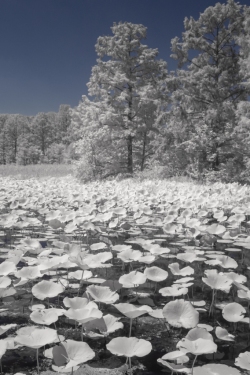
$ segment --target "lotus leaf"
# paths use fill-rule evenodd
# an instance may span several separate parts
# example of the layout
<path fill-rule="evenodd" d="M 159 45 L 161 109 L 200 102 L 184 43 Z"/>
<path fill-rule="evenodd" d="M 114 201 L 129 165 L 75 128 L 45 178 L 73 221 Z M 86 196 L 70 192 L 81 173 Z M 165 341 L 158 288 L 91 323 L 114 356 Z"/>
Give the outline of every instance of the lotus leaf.
<path fill-rule="evenodd" d="M 142 357 L 150 353 L 152 349 L 152 346 L 150 342 L 143 339 L 139 339 L 135 337 L 118 337 L 113 339 L 106 345 L 106 346 L 109 351 L 114 354 L 120 356 L 131 357 L 135 356 L 140 357 Z"/>
<path fill-rule="evenodd" d="M 163 315 L 169 324 L 175 327 L 193 328 L 194 326 L 195 328 L 198 323 L 199 319 L 199 314 L 194 308 L 191 303 L 182 299 L 173 301 L 167 303 L 163 309 Z"/>

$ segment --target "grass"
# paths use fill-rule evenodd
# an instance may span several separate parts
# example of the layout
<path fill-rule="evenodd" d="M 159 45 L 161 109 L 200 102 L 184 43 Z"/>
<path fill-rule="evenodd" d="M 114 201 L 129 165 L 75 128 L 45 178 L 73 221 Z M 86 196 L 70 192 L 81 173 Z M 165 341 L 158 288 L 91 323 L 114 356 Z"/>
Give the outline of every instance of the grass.
<path fill-rule="evenodd" d="M 4 165 L 0 164 L 0 177 L 9 177 L 21 180 L 29 179 L 34 178 L 41 179 L 54 177 L 57 178 L 73 175 L 73 164 L 32 164 L 24 166 L 23 165 L 11 164 Z M 203 184 L 202 182 L 193 180 L 189 177 L 185 176 L 166 177 L 162 176 L 158 173 L 153 173 L 147 170 L 143 173 L 135 173 L 133 180 L 136 182 L 140 183 L 145 180 L 158 181 L 165 180 L 178 182 L 183 183 Z"/>
<path fill-rule="evenodd" d="M 24 179 L 37 178 L 63 177 L 68 176 L 72 173 L 72 164 L 33 164 L 25 166 L 21 165 L 11 164 L 6 165 L 0 165 L 0 177 L 11 177 L 22 180 Z"/>

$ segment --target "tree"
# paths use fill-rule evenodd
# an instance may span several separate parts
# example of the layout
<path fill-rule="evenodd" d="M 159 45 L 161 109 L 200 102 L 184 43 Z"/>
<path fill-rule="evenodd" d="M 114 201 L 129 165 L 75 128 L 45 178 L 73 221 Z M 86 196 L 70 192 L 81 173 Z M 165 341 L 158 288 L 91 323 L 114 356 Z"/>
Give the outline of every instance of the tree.
<path fill-rule="evenodd" d="M 103 159 L 111 165 L 119 164 L 121 170 L 125 170 L 131 174 L 139 162 L 141 169 L 145 165 L 146 149 L 149 144 L 147 137 L 150 131 L 156 131 L 160 125 L 157 120 L 158 109 L 166 104 L 168 95 L 166 82 L 168 78 L 166 64 L 163 60 L 157 60 L 158 50 L 149 48 L 141 42 L 146 38 L 146 26 L 125 22 L 121 22 L 117 24 L 115 22 L 111 28 L 113 36 L 107 36 L 99 37 L 96 46 L 96 51 L 98 56 L 97 65 L 92 68 L 92 72 L 88 86 L 90 96 L 95 97 L 91 103 L 87 98 L 83 98 L 80 110 L 76 108 L 72 113 L 75 118 L 74 112 L 88 113 L 93 120 L 92 125 L 95 130 L 95 135 L 99 140 L 99 149 L 101 140 L 97 133 L 105 135 L 105 145 L 109 145 L 107 157 Z M 82 121 L 83 127 L 88 126 L 88 116 L 84 115 Z M 138 146 L 141 150 L 140 162 L 134 159 L 135 151 L 138 157 Z M 137 150 L 132 149 L 136 143 Z"/>
<path fill-rule="evenodd" d="M 64 144 L 69 145 L 70 141 L 68 131 L 69 128 L 71 123 L 71 117 L 70 106 L 65 104 L 61 104 L 63 105 L 60 105 L 59 110 L 56 117 L 56 122 L 55 122 L 57 138 L 57 143 L 61 143 L 62 142 Z"/>
<path fill-rule="evenodd" d="M 19 149 L 22 143 L 28 135 L 29 123 L 27 116 L 25 116 L 18 114 L 12 114 L 7 117 L 5 122 L 2 136 L 5 143 L 4 147 L 5 161 L 7 163 L 16 163 Z"/>
<path fill-rule="evenodd" d="M 6 149 L 7 145 L 6 136 L 6 131 L 5 124 L 9 116 L 8 114 L 1 114 L 0 117 L 0 164 L 6 164 Z"/>
<path fill-rule="evenodd" d="M 178 60 L 179 66 L 175 80 L 176 89 L 172 97 L 172 116 L 169 127 L 172 131 L 176 148 L 184 151 L 189 162 L 194 164 L 199 172 L 214 171 L 221 171 L 226 165 L 228 161 L 236 158 L 233 149 L 235 140 L 233 135 L 236 124 L 236 110 L 238 102 L 247 100 L 247 91 L 244 82 L 244 77 L 240 68 L 239 59 L 240 50 L 238 40 L 239 36 L 244 34 L 244 20 L 247 9 L 232 0 L 228 0 L 226 4 L 217 3 L 214 7 L 209 7 L 202 13 L 197 21 L 192 18 L 185 18 L 184 23 L 185 30 L 182 34 L 182 41 L 177 37 L 172 40 L 172 57 Z"/>
<path fill-rule="evenodd" d="M 115 127 L 111 133 L 109 127 L 102 124 L 103 112 L 104 114 L 107 109 L 104 102 L 95 102 L 91 101 L 84 95 L 77 108 L 72 111 L 71 136 L 75 141 L 74 144 L 75 151 L 78 156 L 77 169 L 78 170 L 77 175 L 83 180 L 90 180 L 94 178 L 106 176 L 119 173 L 121 170 L 122 154 L 127 151 L 123 148 L 126 144 L 119 134 L 117 136 Z M 126 159 L 122 161 L 126 164 Z"/>
<path fill-rule="evenodd" d="M 49 146 L 53 143 L 55 138 L 56 138 L 55 129 L 56 113 L 52 112 L 47 113 L 41 112 L 34 117 L 34 118 L 31 125 L 31 129 L 33 137 L 33 145 L 34 145 L 38 146 L 42 153 L 43 157 L 45 157 L 46 151 Z"/>
<path fill-rule="evenodd" d="M 234 134 L 237 146 L 237 151 L 242 160 L 244 167 L 240 172 L 237 177 L 242 182 L 250 182 L 250 114 L 250 105 L 249 101 L 239 101 L 237 104 L 236 119 L 237 117 L 237 125 L 235 129 Z M 250 92 L 250 12 L 249 7 L 245 7 L 244 29 L 244 33 L 239 35 L 238 42 L 240 46 L 239 63 L 242 76 L 242 83 L 246 89 L 249 96 Z"/>
<path fill-rule="evenodd" d="M 24 116 L 23 115 L 24 119 L 18 126 L 18 135 L 19 133 L 18 142 L 18 147 L 15 160 L 18 164 L 22 165 L 26 165 L 32 163 L 32 159 L 27 155 L 31 155 L 33 147 L 33 142 L 31 128 L 31 124 L 33 120 L 34 116 Z"/>

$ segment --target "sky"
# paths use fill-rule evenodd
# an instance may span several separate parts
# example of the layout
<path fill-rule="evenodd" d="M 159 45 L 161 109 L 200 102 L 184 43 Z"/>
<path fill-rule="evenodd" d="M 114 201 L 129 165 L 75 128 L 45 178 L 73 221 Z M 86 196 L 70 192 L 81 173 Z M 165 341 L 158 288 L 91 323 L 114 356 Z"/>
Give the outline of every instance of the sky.
<path fill-rule="evenodd" d="M 168 62 L 168 70 L 176 70 L 177 62 L 171 58 L 171 39 L 180 35 L 184 31 L 183 18 L 192 16 L 196 19 L 208 6 L 212 6 L 219 1 L 207 0 L 60 0 L 0 0 L 0 113 L 18 113 L 26 115 L 35 115 L 39 112 L 57 112 L 61 104 L 68 104 L 72 107 L 77 106 L 82 96 L 88 94 L 87 86 L 91 73 L 91 69 L 96 63 L 97 56 L 95 50 L 96 41 L 99 36 L 112 35 L 110 27 L 116 22 L 129 22 L 143 25 L 147 27 L 147 39 L 142 42 L 152 48 L 158 48 L 160 58 Z M 239 3 L 250 6 L 250 0 L 244 0 Z"/>

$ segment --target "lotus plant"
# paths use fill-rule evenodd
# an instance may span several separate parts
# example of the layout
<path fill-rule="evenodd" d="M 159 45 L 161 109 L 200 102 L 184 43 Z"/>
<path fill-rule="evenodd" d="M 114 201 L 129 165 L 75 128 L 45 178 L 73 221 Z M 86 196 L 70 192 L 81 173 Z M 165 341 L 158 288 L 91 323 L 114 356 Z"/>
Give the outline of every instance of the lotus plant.
<path fill-rule="evenodd" d="M 90 360 L 95 356 L 95 352 L 91 349 L 87 343 L 75 341 L 69 339 L 68 341 L 62 342 L 57 346 L 53 347 L 53 359 L 55 363 L 52 367 L 55 371 L 62 372 L 69 372 L 66 370 L 73 370 L 78 368 L 77 366 Z"/>
<path fill-rule="evenodd" d="M 128 288 L 135 287 L 146 282 L 146 275 L 138 271 L 133 271 L 128 274 L 125 274 L 119 278 L 119 282 L 124 286 L 122 287 Z"/>
<path fill-rule="evenodd" d="M 190 302 L 181 299 L 173 301 L 172 301 L 166 304 L 164 308 L 163 309 L 163 315 L 168 323 L 173 326 L 175 327 L 179 327 L 190 328 L 196 327 L 199 321 L 199 314 L 195 309 Z"/>
<path fill-rule="evenodd" d="M 150 342 L 142 339 L 139 339 L 135 337 L 119 337 L 112 339 L 106 346 L 109 351 L 114 354 L 119 356 L 123 356 L 127 357 L 129 361 L 129 366 L 130 372 L 132 375 L 131 358 L 132 356 L 142 357 L 150 353 L 152 349 L 152 346 Z"/>
<path fill-rule="evenodd" d="M 41 347 L 51 343 L 59 341 L 57 331 L 49 328 L 38 328 L 34 326 L 35 327 L 28 327 L 28 329 L 21 329 L 17 331 L 17 335 L 15 338 L 15 342 L 22 345 L 32 348 L 36 349 L 37 367 L 38 374 L 40 374 L 39 365 L 38 352 Z"/>
<path fill-rule="evenodd" d="M 115 302 L 119 299 L 119 295 L 114 291 L 112 291 L 109 287 L 103 286 L 99 286 L 91 285 L 86 288 L 86 294 L 91 296 L 92 297 L 94 301 L 101 302 L 107 304 L 112 304 Z"/>
<path fill-rule="evenodd" d="M 186 337 L 177 343 L 177 348 L 184 353 L 184 354 L 189 353 L 193 354 L 195 357 L 192 366 L 192 375 L 193 375 L 193 369 L 198 355 L 205 354 L 215 353 L 217 350 L 217 345 L 213 342 L 213 338 L 211 334 L 204 329 L 200 328 L 195 328 L 191 330 L 190 330 Z"/>
<path fill-rule="evenodd" d="M 101 336 L 105 337 L 119 329 L 123 329 L 123 323 L 119 322 L 120 318 L 115 317 L 110 314 L 108 314 L 102 317 L 103 318 L 93 320 L 86 323 L 83 323 L 83 326 L 86 332 L 92 332 L 94 328 L 95 329 L 99 330 Z"/>
<path fill-rule="evenodd" d="M 152 308 L 146 305 L 140 306 L 136 306 L 132 304 L 128 303 L 122 303 L 118 304 L 115 304 L 114 307 L 116 307 L 119 311 L 130 319 L 129 338 L 131 335 L 132 327 L 132 323 L 133 319 L 152 311 Z"/>
<path fill-rule="evenodd" d="M 213 270 L 206 270 L 205 272 L 206 278 L 202 278 L 202 281 L 210 287 L 212 288 L 212 301 L 210 306 L 209 315 L 214 313 L 213 312 L 213 308 L 215 303 L 216 296 L 216 292 L 217 290 L 221 290 L 227 292 L 230 290 L 233 281 L 225 275 L 219 274 L 217 270 L 215 269 L 211 269 Z"/>
<path fill-rule="evenodd" d="M 70 306 L 69 310 L 64 311 L 64 315 L 71 319 L 75 320 L 76 321 L 82 325 L 81 334 L 82 342 L 83 340 L 83 324 L 88 322 L 92 320 L 99 319 L 103 316 L 102 312 L 98 309 L 98 307 L 95 302 L 91 301 L 90 303 L 88 299 L 76 297 L 76 298 L 71 299 L 67 298 L 64 299 L 64 303 L 67 307 Z"/>
<path fill-rule="evenodd" d="M 168 278 L 168 272 L 158 267 L 154 266 L 152 267 L 146 267 L 144 271 L 144 273 L 147 278 L 148 279 L 155 282 L 156 283 L 155 288 L 154 294 L 157 288 L 157 283 L 162 281 Z"/>

